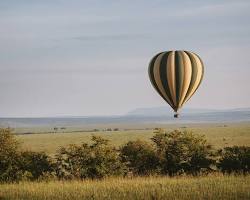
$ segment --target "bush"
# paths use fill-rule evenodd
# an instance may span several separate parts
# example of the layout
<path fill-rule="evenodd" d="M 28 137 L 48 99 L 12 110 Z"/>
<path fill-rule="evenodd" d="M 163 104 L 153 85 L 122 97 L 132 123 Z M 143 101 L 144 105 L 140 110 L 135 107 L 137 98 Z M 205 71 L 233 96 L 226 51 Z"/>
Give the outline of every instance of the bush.
<path fill-rule="evenodd" d="M 243 173 L 245 174 L 250 172 L 250 147 L 242 146 L 235 146 L 231 147 L 226 147 L 223 149 L 219 150 L 220 159 L 219 160 L 218 166 L 220 170 L 224 173 Z"/>
<path fill-rule="evenodd" d="M 107 176 L 118 175 L 123 172 L 123 166 L 121 162 L 117 151 L 112 147 L 108 144 L 108 140 L 103 139 L 100 137 L 93 136 L 92 139 L 93 144 L 89 145 L 85 143 L 79 146 L 75 145 L 71 145 L 67 148 L 61 148 L 59 152 L 56 157 L 57 157 L 57 169 L 56 171 L 59 178 L 71 178 L 69 179 L 75 178 L 79 179 L 90 178 L 102 178 Z"/>
<path fill-rule="evenodd" d="M 20 146 L 15 137 L 12 133 L 10 129 L 0 129 L 0 182 L 17 182 L 21 180 L 33 180 L 37 179 L 45 173 L 51 172 L 53 170 L 52 163 L 49 157 L 45 153 L 31 152 L 32 151 L 22 152 L 20 150 Z"/>
<path fill-rule="evenodd" d="M 101 178 L 109 176 L 124 175 L 129 171 L 136 175 L 142 175 L 165 174 L 172 176 L 184 173 L 189 174 L 196 175 L 202 172 L 209 172 L 215 163 L 215 157 L 217 160 L 217 167 L 224 173 L 243 173 L 245 174 L 250 172 L 250 147 L 239 146 L 227 147 L 218 151 L 217 158 L 205 139 L 204 136 L 196 135 L 190 132 L 185 132 L 178 131 L 166 132 L 161 129 L 155 129 L 155 135 L 151 139 L 153 143 L 139 140 L 134 141 L 130 141 L 121 147 L 119 151 L 109 145 L 108 140 L 93 135 L 91 144 L 84 143 L 81 145 L 70 145 L 66 148 L 62 147 L 56 156 L 55 162 L 45 153 L 28 151 L 22 152 L 18 143 L 10 129 L 0 129 L 0 182 L 10 182 L 24 180 L 49 180 L 58 178 L 63 179 L 68 179 Z"/>
<path fill-rule="evenodd" d="M 207 144 L 207 142 L 204 137 L 205 136 L 196 135 L 190 132 L 185 132 L 187 131 L 182 132 L 177 130 L 167 133 L 161 129 L 157 129 L 155 134 L 152 139 L 156 146 L 161 168 L 163 174 L 167 174 L 171 176 L 178 174 L 184 173 L 191 174 L 195 175 L 202 171 L 207 171 L 211 170 L 211 166 L 214 162 L 212 155 L 211 146 Z"/>
<path fill-rule="evenodd" d="M 40 152 L 24 151 L 26 152 L 21 152 L 20 157 L 21 162 L 20 163 L 20 169 L 25 172 L 27 173 L 27 172 L 31 174 L 30 179 L 34 180 L 37 179 L 42 178 L 40 177 L 46 174 L 53 172 L 53 164 L 51 160 L 48 155 L 47 156 L 44 152 Z"/>
<path fill-rule="evenodd" d="M 157 172 L 158 162 L 159 164 L 158 159 L 155 150 L 153 146 L 147 142 L 139 140 L 135 141 L 131 141 L 121 147 L 121 155 L 123 162 L 125 162 L 129 169 L 133 174 L 144 175 L 148 175 Z"/>
<path fill-rule="evenodd" d="M 19 144 L 16 139 L 15 139 L 13 134 L 11 134 L 11 130 L 9 128 L 7 129 L 0 129 L 0 181 L 3 182 L 9 182 L 18 180 L 22 178 L 22 170 L 21 172 L 19 168 L 20 162 L 19 164 L 20 160 L 19 161 L 20 156 L 19 152 L 16 150 L 19 148 Z"/>

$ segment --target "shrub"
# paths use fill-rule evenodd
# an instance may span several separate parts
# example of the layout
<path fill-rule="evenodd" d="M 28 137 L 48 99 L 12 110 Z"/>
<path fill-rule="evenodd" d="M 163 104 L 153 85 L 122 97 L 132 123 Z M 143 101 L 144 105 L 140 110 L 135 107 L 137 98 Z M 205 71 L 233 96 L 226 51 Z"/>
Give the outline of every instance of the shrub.
<path fill-rule="evenodd" d="M 207 144 L 207 142 L 204 137 L 200 135 L 196 135 L 190 132 L 185 132 L 187 131 L 182 132 L 177 130 L 170 132 L 166 132 L 161 129 L 158 129 L 152 139 L 156 146 L 161 168 L 163 174 L 167 174 L 171 176 L 182 173 L 192 174 L 195 175 L 202 171 L 206 171 L 211 170 L 211 166 L 214 162 L 212 155 L 211 146 Z"/>
<path fill-rule="evenodd" d="M 59 178 L 75 178 L 79 179 L 90 178 L 102 178 L 108 176 L 121 174 L 123 171 L 123 166 L 121 162 L 117 151 L 113 147 L 108 144 L 108 140 L 106 140 L 100 137 L 93 136 L 91 145 L 84 143 L 80 146 L 76 145 L 71 145 L 67 148 L 61 148 L 59 152 L 56 157 L 57 157 L 57 169 L 56 171 Z"/>
<path fill-rule="evenodd" d="M 158 159 L 155 150 L 152 145 L 147 142 L 139 140 L 135 141 L 131 141 L 121 147 L 121 155 L 123 162 L 125 162 L 128 167 L 133 174 L 144 175 L 148 175 L 156 172 L 158 165 Z"/>
<path fill-rule="evenodd" d="M 250 172 L 250 147 L 242 146 L 234 146 L 232 147 L 226 147 L 223 149 L 219 150 L 220 159 L 219 160 L 218 166 L 223 173 L 243 173 L 245 174 Z"/>
<path fill-rule="evenodd" d="M 19 148 L 19 144 L 12 133 L 10 129 L 6 129 L 0 129 L 0 181 L 3 182 L 9 182 L 18 180 L 22 178 L 22 173 L 19 168 L 19 160 L 20 156 L 17 150 Z"/>
<path fill-rule="evenodd" d="M 202 172 L 209 172 L 215 163 L 215 157 L 217 160 L 217 167 L 224 173 L 243 173 L 245 174 L 250 172 L 250 147 L 241 146 L 227 147 L 218 151 L 217 158 L 212 149 L 203 136 L 194 134 L 186 131 L 182 132 L 177 130 L 170 132 L 166 132 L 162 129 L 155 129 L 155 135 L 151 138 L 152 142 L 148 142 L 139 140 L 133 141 L 129 141 L 118 150 L 108 144 L 108 140 L 96 136 L 92 136 L 92 144 L 83 143 L 82 145 L 71 145 L 61 148 L 55 158 L 55 163 L 45 152 L 20 151 L 19 144 L 12 133 L 10 129 L 0 129 L 0 182 L 10 182 L 22 180 L 49 180 L 58 178 L 63 179 L 69 179 L 100 178 L 125 174 L 129 171 L 136 175 L 142 175 L 165 174 L 172 176 L 184 173 L 189 174 L 196 175 Z"/>
<path fill-rule="evenodd" d="M 40 152 L 24 151 L 26 152 L 21 152 L 20 157 L 21 163 L 20 161 L 20 166 L 21 170 L 25 172 L 29 172 L 31 175 L 30 179 L 34 180 L 40 178 L 45 174 L 47 174 L 51 172 L 53 172 L 53 164 L 51 160 L 48 155 L 47 156 L 44 152 Z"/>
<path fill-rule="evenodd" d="M 22 152 L 20 150 L 20 146 L 15 137 L 12 133 L 10 129 L 0 129 L 0 182 L 17 182 L 21 180 L 33 180 L 37 179 L 45 173 L 51 172 L 53 170 L 52 163 L 49 157 L 45 153 L 31 152 L 32 151 Z"/>

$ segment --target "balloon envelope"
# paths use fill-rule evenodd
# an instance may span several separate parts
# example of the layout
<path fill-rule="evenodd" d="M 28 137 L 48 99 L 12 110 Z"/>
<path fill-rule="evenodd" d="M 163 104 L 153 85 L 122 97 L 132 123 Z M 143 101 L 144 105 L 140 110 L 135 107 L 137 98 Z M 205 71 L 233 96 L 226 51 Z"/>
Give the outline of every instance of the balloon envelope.
<path fill-rule="evenodd" d="M 204 66 L 202 61 L 198 55 L 192 52 L 186 51 L 165 51 L 167 52 L 162 52 L 154 56 L 150 62 L 148 70 L 149 75 L 151 83 L 159 94 L 173 109 L 176 112 L 191 98 L 198 88 L 203 78 L 204 72 Z"/>

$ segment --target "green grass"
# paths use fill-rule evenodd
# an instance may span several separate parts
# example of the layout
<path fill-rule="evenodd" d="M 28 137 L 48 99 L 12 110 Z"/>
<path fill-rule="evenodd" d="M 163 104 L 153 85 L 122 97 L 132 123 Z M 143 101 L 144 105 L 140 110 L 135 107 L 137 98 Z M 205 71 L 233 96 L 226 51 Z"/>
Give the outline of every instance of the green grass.
<path fill-rule="evenodd" d="M 214 176 L 200 177 L 179 177 L 175 178 L 161 177 L 145 177 L 129 179 L 119 178 L 111 178 L 99 181 L 93 181 L 89 180 L 83 181 L 62 182 L 58 181 L 46 182 L 24 182 L 17 184 L 6 184 L 0 185 L 0 199 L 13 200 L 46 200 L 50 199 L 57 200 L 87 200 L 94 199 L 98 200 L 107 199 L 131 200 L 136 199 L 153 200 L 151 199 L 164 200 L 193 200 L 197 199 L 216 200 L 250 199 L 250 176 L 230 176 L 212 175 Z"/>
<path fill-rule="evenodd" d="M 44 151 L 50 154 L 54 154 L 60 146 L 65 146 L 72 143 L 77 144 L 84 142 L 89 142 L 92 134 L 99 135 L 110 140 L 112 145 L 118 146 L 123 144 L 130 140 L 142 139 L 143 140 L 148 140 L 154 135 L 153 130 L 127 130 L 129 131 L 91 132 L 51 133 L 36 134 L 18 135 L 17 137 L 22 144 L 23 149 L 26 149 L 36 151 Z M 235 123 L 233 124 L 203 124 L 181 125 L 169 125 L 163 126 L 165 129 L 170 131 L 176 129 L 191 131 L 198 134 L 204 134 L 210 144 L 212 144 L 215 148 L 219 148 L 227 146 L 238 145 L 250 145 L 250 123 Z"/>

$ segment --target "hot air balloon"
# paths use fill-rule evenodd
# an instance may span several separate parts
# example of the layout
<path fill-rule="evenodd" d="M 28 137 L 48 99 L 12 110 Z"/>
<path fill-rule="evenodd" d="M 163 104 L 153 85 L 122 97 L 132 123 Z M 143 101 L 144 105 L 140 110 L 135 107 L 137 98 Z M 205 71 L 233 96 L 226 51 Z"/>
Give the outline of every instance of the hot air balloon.
<path fill-rule="evenodd" d="M 159 53 L 152 58 L 149 65 L 148 70 L 149 75 L 151 83 L 162 98 L 172 107 L 175 112 L 174 118 L 178 118 L 178 111 L 192 96 L 198 88 L 203 78 L 204 72 L 204 66 L 202 61 L 198 55 L 192 52 L 188 51 L 168 51 Z"/>

